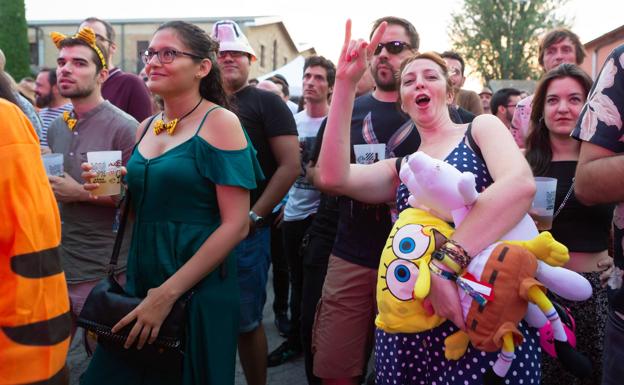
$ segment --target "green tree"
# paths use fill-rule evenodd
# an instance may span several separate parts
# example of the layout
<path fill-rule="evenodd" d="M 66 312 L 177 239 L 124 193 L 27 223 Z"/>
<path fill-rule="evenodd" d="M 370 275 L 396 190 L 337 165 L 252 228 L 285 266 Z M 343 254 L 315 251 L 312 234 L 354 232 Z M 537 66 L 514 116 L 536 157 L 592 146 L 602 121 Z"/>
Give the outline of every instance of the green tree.
<path fill-rule="evenodd" d="M 455 50 L 488 82 L 493 79 L 536 79 L 541 71 L 538 66 L 537 57 L 539 36 L 547 30 L 557 26 L 569 26 L 570 21 L 557 13 L 569 0 L 465 0 L 460 11 L 452 14 L 452 19 L 449 29 L 449 35 Z"/>
<path fill-rule="evenodd" d="M 24 0 L 0 0 L 0 49 L 2 49 L 6 57 L 6 64 L 5 71 L 11 74 L 17 80 L 32 74 L 29 68 L 29 47 L 25 14 L 25 7 Z"/>

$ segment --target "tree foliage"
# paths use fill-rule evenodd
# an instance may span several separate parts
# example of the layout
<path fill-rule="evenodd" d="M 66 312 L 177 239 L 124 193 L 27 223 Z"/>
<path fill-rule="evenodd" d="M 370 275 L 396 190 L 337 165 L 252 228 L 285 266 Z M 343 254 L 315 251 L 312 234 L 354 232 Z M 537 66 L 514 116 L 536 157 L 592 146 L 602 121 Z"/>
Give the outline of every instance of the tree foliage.
<path fill-rule="evenodd" d="M 538 67 L 537 56 L 539 36 L 547 30 L 557 26 L 568 26 L 571 22 L 557 13 L 569 0 L 465 0 L 460 12 L 453 13 L 449 33 L 454 49 L 488 82 L 493 79 L 536 79 L 541 72 Z"/>
<path fill-rule="evenodd" d="M 5 71 L 11 74 L 17 80 L 32 74 L 29 68 L 29 56 L 30 54 L 27 31 L 27 25 L 25 15 L 25 7 L 24 0 L 0 0 L 0 49 L 2 49 L 6 57 L 6 64 Z"/>

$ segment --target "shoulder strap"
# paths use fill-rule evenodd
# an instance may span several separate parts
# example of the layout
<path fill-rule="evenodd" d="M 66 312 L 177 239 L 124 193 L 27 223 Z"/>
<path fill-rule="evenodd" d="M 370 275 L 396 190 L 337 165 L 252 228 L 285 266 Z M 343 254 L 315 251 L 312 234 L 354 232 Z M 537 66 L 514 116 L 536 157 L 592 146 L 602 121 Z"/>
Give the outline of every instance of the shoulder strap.
<path fill-rule="evenodd" d="M 202 127 L 208 115 L 214 110 L 223 107 L 216 105 L 212 107 L 205 113 L 205 114 L 200 123 L 195 133 L 197 136 Z"/>
<path fill-rule="evenodd" d="M 484 161 L 484 159 L 481 151 L 472 134 L 471 130 L 472 126 L 472 122 L 469 124 L 465 134 L 469 144 L 474 153 L 482 160 Z"/>
<path fill-rule="evenodd" d="M 152 123 L 158 114 L 159 113 L 152 115 L 145 128 L 139 140 L 136 142 L 135 147 L 138 146 L 138 145 L 144 137 Z"/>
<path fill-rule="evenodd" d="M 121 210 L 120 217 L 121 215 L 119 226 L 115 240 L 111 257 L 109 264 L 110 271 L 109 272 L 110 274 L 114 274 L 114 268 L 117 264 L 118 259 L 121 246 L 122 246 L 124 235 L 126 225 L 130 209 L 130 191 L 126 189 L 126 195 Z"/>
<path fill-rule="evenodd" d="M 399 157 L 396 159 L 395 166 L 397 173 L 397 175 L 399 175 L 403 159 L 404 159 L 407 157 L 405 156 L 401 157 Z"/>

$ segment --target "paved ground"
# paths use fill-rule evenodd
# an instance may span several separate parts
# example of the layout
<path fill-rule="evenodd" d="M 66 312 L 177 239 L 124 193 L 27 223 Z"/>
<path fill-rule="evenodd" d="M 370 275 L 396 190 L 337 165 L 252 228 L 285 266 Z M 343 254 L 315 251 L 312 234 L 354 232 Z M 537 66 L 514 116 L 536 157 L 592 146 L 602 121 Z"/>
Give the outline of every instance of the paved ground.
<path fill-rule="evenodd" d="M 303 358 L 299 358 L 283 365 L 273 368 L 269 368 L 267 385 L 303 385 L 307 384 L 305 373 Z M 78 379 L 81 373 L 86 369 L 89 359 L 86 354 L 84 347 L 81 330 L 80 329 L 70 348 L 68 361 L 71 371 L 71 385 L 79 385 Z M 264 309 L 264 326 L 267 334 L 269 351 L 271 351 L 280 345 L 284 340 L 277 332 L 271 307 L 273 299 L 272 280 L 270 275 L 267 290 L 268 297 L 267 303 Z M 235 385 L 247 385 L 240 364 L 237 359 Z"/>

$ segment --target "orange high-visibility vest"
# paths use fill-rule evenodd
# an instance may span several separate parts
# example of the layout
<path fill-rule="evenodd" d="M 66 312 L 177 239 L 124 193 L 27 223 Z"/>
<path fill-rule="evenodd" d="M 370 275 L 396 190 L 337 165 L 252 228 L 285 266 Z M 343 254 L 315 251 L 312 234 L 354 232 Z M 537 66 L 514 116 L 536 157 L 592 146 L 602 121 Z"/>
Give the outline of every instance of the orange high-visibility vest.
<path fill-rule="evenodd" d="M 19 108 L 5 100 L 0 98 L 0 385 L 11 384 L 61 384 L 70 338 L 71 322 L 67 289 L 64 274 L 61 268 L 59 250 L 61 235 L 60 219 L 56 201 L 47 179 L 40 154 L 39 141 L 31 124 Z"/>

